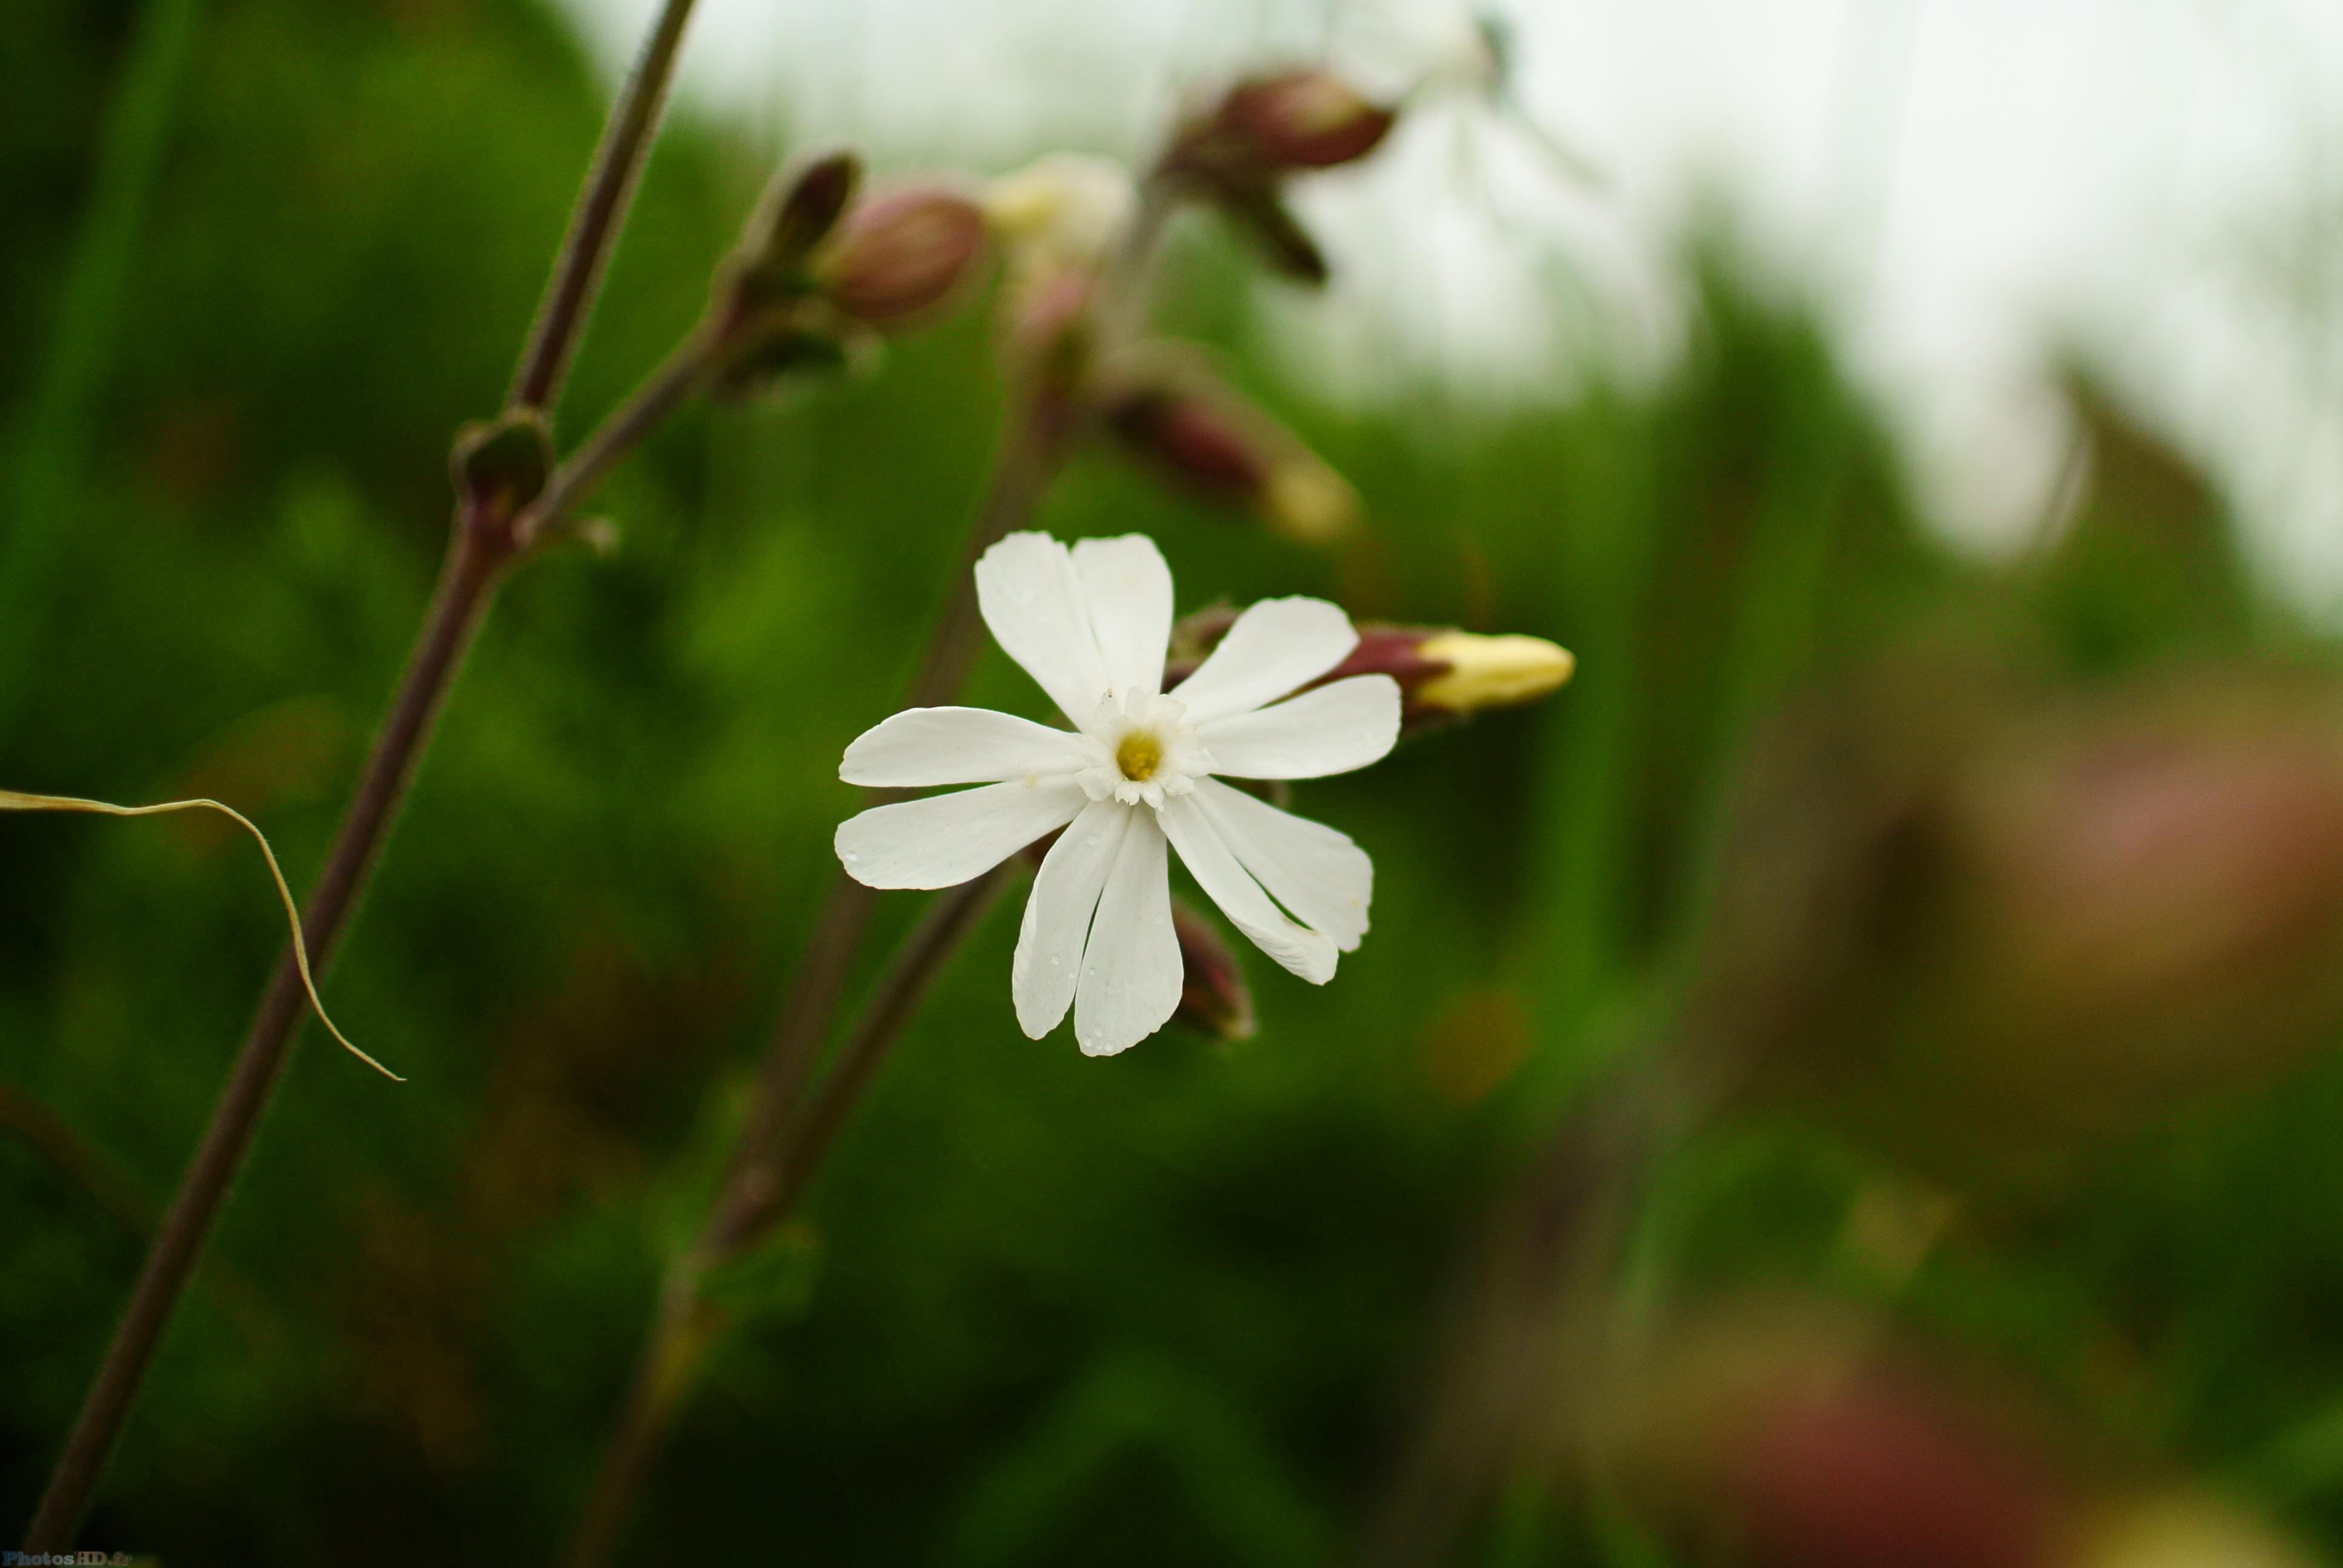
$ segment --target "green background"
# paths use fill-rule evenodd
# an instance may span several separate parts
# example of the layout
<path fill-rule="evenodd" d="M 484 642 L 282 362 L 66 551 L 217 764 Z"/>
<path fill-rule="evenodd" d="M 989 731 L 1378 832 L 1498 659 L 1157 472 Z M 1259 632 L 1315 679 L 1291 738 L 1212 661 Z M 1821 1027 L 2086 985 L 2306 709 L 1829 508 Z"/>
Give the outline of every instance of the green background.
<path fill-rule="evenodd" d="M 1172 1032 L 1107 1062 L 1018 1033 L 1007 993 L 1013 919 L 997 912 L 941 982 L 791 1230 L 748 1288 L 752 1312 L 659 1467 L 634 1558 L 929 1563 L 1331 1563 L 1369 1515 L 1420 1403 L 1446 1276 L 1481 1214 L 1613 1059 L 1662 1035 L 1711 883 L 1721 809 L 1747 737 L 1817 676 L 1947 628 L 2052 684 L 2115 681 L 2177 661 L 2328 658 L 2233 566 L 2220 503 L 2179 460 L 2100 403 L 2095 488 L 2060 554 L 1999 573 L 1960 564 L 1917 531 L 1899 460 L 1795 288 L 1755 281 L 1722 216 L 1685 246 L 1698 301 L 1685 358 L 1650 388 L 1596 385 L 1558 413 L 1335 415 L 1270 372 L 1241 308 L 1243 260 L 1208 222 L 1178 236 L 1162 313 L 1352 477 L 1370 516 L 1361 538 L 1316 553 L 1163 494 L 1103 453 L 1081 459 L 1043 516 L 1061 536 L 1145 530 L 1170 558 L 1182 606 L 1308 591 L 1371 617 L 1551 636 L 1578 652 L 1581 678 L 1546 703 L 1419 740 L 1369 773 L 1303 788 L 1298 804 L 1364 844 L 1379 873 L 1373 934 L 1322 992 L 1252 957 L 1261 1033 L 1235 1046 Z M 84 1542 L 188 1563 L 546 1562 L 572 1520 L 669 1247 L 689 1231 L 854 797 L 834 776 L 843 743 L 892 709 L 955 561 L 1001 410 L 982 308 L 891 350 L 875 375 L 675 420 L 598 497 L 623 545 L 533 564 L 497 607 L 327 990 L 339 1022 L 411 1081 L 389 1085 L 310 1033 L 146 1389 Z M 254 815 L 301 888 L 318 865 L 445 545 L 450 432 L 495 407 L 600 119 L 595 79 L 557 18 L 521 0 L 19 2 L 0 31 L 0 378 L 17 572 L 0 613 L 0 783 L 129 801 L 209 793 Z M 2280 1081 L 2184 1106 L 1930 1261 L 1890 1296 L 1842 1255 L 1845 1215 L 1886 1165 L 1792 1111 L 1718 1120 L 1671 1151 L 1639 1226 L 1676 1290 L 1787 1280 L 1875 1302 L 1989 1356 L 2122 1452 L 2236 1488 L 2315 1540 L 2343 1530 L 2343 1070 L 2314 1053 Z M 0 1523 L 26 1517 L 283 935 L 249 844 L 209 821 L 0 819 Z M 683 331 L 766 168 L 755 151 L 685 113 L 660 143 L 558 423 L 574 438 Z M 1563 1485 L 1475 1529 L 1463 1562 L 1624 1561 L 1656 1548 Z M 138 97 L 139 27 L 175 9 L 189 33 L 179 90 Z M 1040 694 L 990 652 L 975 699 L 1038 713 Z M 78 1171 L 25 1135 L 46 1114 L 72 1130 Z M 126 219 L 85 243 L 111 168 Z M 142 113 L 158 160 L 142 200 L 133 173 Z M 908 925 L 919 898 L 890 896 L 881 932 Z"/>

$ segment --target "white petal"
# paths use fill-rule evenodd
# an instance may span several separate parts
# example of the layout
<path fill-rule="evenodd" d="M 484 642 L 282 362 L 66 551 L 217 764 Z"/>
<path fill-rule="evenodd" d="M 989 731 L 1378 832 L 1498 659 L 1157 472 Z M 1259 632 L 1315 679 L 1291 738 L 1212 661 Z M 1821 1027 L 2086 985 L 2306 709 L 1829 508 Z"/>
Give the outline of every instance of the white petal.
<path fill-rule="evenodd" d="M 1080 580 L 1067 548 L 1042 533 L 1022 532 L 1009 535 L 990 548 L 974 568 L 981 616 L 1001 647 L 1040 684 L 1069 719 L 1080 726 L 1092 719 L 1108 684 Z"/>
<path fill-rule="evenodd" d="M 1035 783 L 1009 782 L 870 809 L 839 826 L 834 847 L 849 874 L 868 886 L 885 889 L 938 889 L 955 885 L 981 874 L 1011 854 L 1071 821 L 1088 801 L 1083 790 L 1070 779 Z"/>
<path fill-rule="evenodd" d="M 1199 728 L 1197 741 L 1211 753 L 1213 773 L 1253 779 L 1307 779 L 1348 772 L 1379 760 L 1393 749 L 1399 733 L 1403 699 L 1397 683 L 1388 675 L 1367 675 L 1341 680 L 1268 708 L 1217 720 Z"/>
<path fill-rule="evenodd" d="M 1305 925 L 1332 938 L 1343 951 L 1355 950 L 1366 930 L 1373 890 L 1373 864 L 1368 855 L 1345 835 L 1327 826 L 1288 813 L 1246 792 L 1208 779 L 1199 781 L 1195 798 L 1209 823 L 1217 829 L 1242 866 L 1272 896 Z"/>
<path fill-rule="evenodd" d="M 1098 761 L 1093 749 L 1081 736 L 1010 715 L 981 709 L 949 707 L 905 710 L 860 736 L 846 750 L 839 774 L 845 782 L 876 787 L 910 788 L 988 782 L 1071 774 Z"/>
<path fill-rule="evenodd" d="M 1326 673 L 1349 654 L 1358 638 L 1342 609 L 1326 601 L 1302 597 L 1257 601 L 1240 616 L 1203 663 L 1172 694 L 1187 707 L 1186 722 L 1195 726 L 1256 709 Z"/>
<path fill-rule="evenodd" d="M 1095 1056 L 1116 1054 L 1159 1030 L 1177 1010 L 1185 974 L 1171 916 L 1165 839 L 1151 810 L 1133 809 L 1101 894 L 1082 964 L 1075 1007 L 1076 1037 L 1084 1054 Z"/>
<path fill-rule="evenodd" d="M 1108 874 L 1134 812 L 1131 808 L 1111 800 L 1089 804 L 1047 853 L 1027 901 L 1012 965 L 1012 992 L 1019 1023 L 1030 1038 L 1040 1039 L 1061 1022 L 1073 1000 L 1087 940 Z"/>
<path fill-rule="evenodd" d="M 1241 930 L 1285 968 L 1311 982 L 1323 985 L 1334 974 L 1339 955 L 1333 939 L 1292 922 L 1240 864 L 1230 847 L 1200 806 L 1198 793 L 1168 799 L 1161 814 L 1161 826 L 1199 885 Z"/>
<path fill-rule="evenodd" d="M 1136 534 L 1115 538 L 1081 540 L 1072 547 L 1072 559 L 1084 592 L 1109 687 L 1118 698 L 1151 699 L 1159 693 L 1172 618 L 1173 591 L 1170 571 L 1152 540 Z"/>

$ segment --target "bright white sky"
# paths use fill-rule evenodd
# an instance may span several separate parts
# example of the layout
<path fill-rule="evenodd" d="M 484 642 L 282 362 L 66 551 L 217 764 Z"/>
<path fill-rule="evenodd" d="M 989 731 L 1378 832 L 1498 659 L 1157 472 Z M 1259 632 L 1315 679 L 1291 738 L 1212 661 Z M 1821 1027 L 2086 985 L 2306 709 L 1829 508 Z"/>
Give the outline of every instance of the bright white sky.
<path fill-rule="evenodd" d="M 1342 275 L 1321 299 L 1263 289 L 1263 315 L 1296 375 L 1332 397 L 1365 402 L 1433 386 L 1458 402 L 1565 398 L 1591 359 L 1662 367 L 1681 337 L 1675 243 L 1704 205 L 1729 209 L 1783 289 L 1821 302 L 1856 371 L 1892 410 L 1944 528 L 1985 549 L 2015 548 L 2034 528 L 2069 440 L 2046 367 L 2071 349 L 2110 372 L 2144 417 L 2214 470 L 2250 518 L 2260 570 L 2309 608 L 2343 619 L 2343 5 L 2319 0 L 1512 0 L 1489 5 L 1513 33 L 1516 85 L 1533 121 L 1605 172 L 1599 189 L 1564 177 L 1537 138 L 1461 92 L 1423 108 L 1372 165 L 1317 180 L 1303 203 Z M 1461 37 L 1467 12 L 1428 0 L 703 0 L 685 61 L 685 96 L 778 139 L 851 140 L 888 162 L 948 163 L 990 173 L 1060 145 L 1138 156 L 1182 93 L 1243 61 L 1287 61 L 1329 49 L 1364 71 L 1421 70 Z M 656 0 L 565 0 L 615 73 Z"/>

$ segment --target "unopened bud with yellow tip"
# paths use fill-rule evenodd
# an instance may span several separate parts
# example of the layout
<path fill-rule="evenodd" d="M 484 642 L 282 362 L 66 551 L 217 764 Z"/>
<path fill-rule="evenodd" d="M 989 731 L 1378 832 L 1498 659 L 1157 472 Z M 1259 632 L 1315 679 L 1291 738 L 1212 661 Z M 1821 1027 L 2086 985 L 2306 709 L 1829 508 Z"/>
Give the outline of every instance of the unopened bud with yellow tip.
<path fill-rule="evenodd" d="M 1340 474 L 1308 451 L 1295 448 L 1272 467 L 1262 487 L 1259 505 L 1274 530 L 1299 542 L 1315 545 L 1332 544 L 1353 531 L 1361 512 L 1355 491 Z"/>
<path fill-rule="evenodd" d="M 1548 639 L 1520 634 L 1485 635 L 1454 630 L 1438 632 L 1417 642 L 1413 651 L 1416 659 L 1445 668 L 1409 695 L 1420 706 L 1463 717 L 1483 709 L 1529 702 L 1551 693 L 1568 681 L 1575 669 L 1574 654 Z"/>
<path fill-rule="evenodd" d="M 1343 660 L 1312 684 L 1322 684 L 1363 675 L 1386 674 L 1400 686 L 1403 696 L 1403 734 L 1412 734 L 1465 719 L 1487 709 L 1524 704 L 1546 696 L 1566 683 L 1575 668 L 1571 651 L 1544 638 L 1519 634 L 1484 635 L 1457 629 L 1362 622 L 1357 624 L 1358 641 Z M 1201 663 L 1237 618 L 1234 610 L 1223 605 L 1199 610 L 1174 624 L 1165 679 L 1172 685 Z"/>
<path fill-rule="evenodd" d="M 1280 534 L 1304 544 L 1325 545 L 1351 533 L 1360 516 L 1357 496 L 1346 480 L 1294 436 L 1195 366 L 1155 367 L 1110 390 L 1104 400 L 1106 427 L 1129 453 L 1177 488 L 1220 507 L 1250 512 Z"/>

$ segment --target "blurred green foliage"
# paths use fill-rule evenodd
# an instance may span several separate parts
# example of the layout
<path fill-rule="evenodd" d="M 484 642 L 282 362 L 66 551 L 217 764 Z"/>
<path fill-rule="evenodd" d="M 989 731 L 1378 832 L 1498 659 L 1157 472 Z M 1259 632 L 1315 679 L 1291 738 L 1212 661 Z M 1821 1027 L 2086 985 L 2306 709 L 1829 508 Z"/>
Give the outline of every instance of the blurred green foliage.
<path fill-rule="evenodd" d="M 1174 260 L 1239 368 L 1358 485 L 1371 531 L 1331 558 L 1242 531 L 1089 458 L 1052 495 L 1049 528 L 1157 535 L 1187 606 L 1309 590 L 1365 615 L 1554 636 L 1580 653 L 1581 680 L 1542 709 L 1492 717 L 1303 796 L 1377 859 L 1375 933 L 1322 993 L 1254 962 L 1262 1035 L 1237 1049 L 1168 1035 L 1107 1063 L 1017 1033 L 1006 996 L 1012 921 L 997 916 L 949 974 L 779 1251 L 725 1286 L 759 1311 L 661 1467 L 638 1539 L 661 1552 L 866 1563 L 1297 1564 L 1333 1562 L 1384 1478 L 1413 1409 L 1443 1271 L 1488 1195 L 1604 1065 L 1644 1033 L 1698 940 L 1735 759 L 1766 711 L 1816 674 L 1918 638 L 1988 643 L 2045 679 L 2100 679 L 2179 657 L 2320 653 L 2243 580 L 2212 494 L 2101 404 L 2098 470 L 2065 548 L 2009 573 L 1959 563 L 1917 531 L 1895 455 L 1806 312 L 1755 283 L 1725 243 L 1702 252 L 1693 349 L 1655 389 L 1597 386 L 1568 408 L 1462 424 L 1443 408 L 1341 417 L 1302 405 L 1252 355 L 1216 243 L 1200 228 Z M 84 1541 L 189 1563 L 542 1562 L 566 1533 L 641 1331 L 663 1252 L 689 1229 L 852 795 L 834 779 L 843 742 L 891 708 L 955 556 L 999 412 L 980 317 L 899 347 L 877 377 L 679 421 L 603 493 L 624 548 L 535 566 L 498 607 L 327 990 L 344 1026 L 412 1081 L 395 1087 L 315 1042 L 299 1058 L 152 1378 Z M 320 859 L 443 546 L 449 434 L 495 406 L 599 119 L 597 84 L 554 16 L 525 0 L 219 0 L 206 11 L 44 605 L 36 678 L 0 747 L 9 786 L 133 800 L 208 792 L 251 812 L 302 884 Z M 2011 1359 L 2124 1442 L 2252 1485 L 2312 1527 L 2343 1533 L 2343 1065 L 2327 1061 L 2109 1152 L 2069 1191 L 1983 1221 L 1892 1291 L 1896 1308 Z M 0 819 L 0 1081 L 64 1121 L 131 1193 L 159 1208 L 195 1140 L 282 931 L 246 846 L 204 823 Z M 32 1141 L 0 1136 L 0 1521 L 24 1518 L 129 1284 L 141 1236 Z M 23 0 L 0 35 L 1 343 L 41 344 L 55 316 L 135 6 Z M 1664 1172 L 1636 1245 L 1682 1290 L 1785 1277 L 1874 1291 L 1843 1252 L 1845 1214 L 1877 1167 L 1822 1131 L 1768 1117 L 1694 1138 Z M 693 319 L 714 263 L 765 171 L 751 152 L 684 114 L 656 155 L 559 423 L 577 434 Z M 1534 1504 L 1503 1509 L 1478 1547 L 1492 1561 L 1583 1561 L 1626 1538 Z M 0 411 L 28 407 L 42 354 L 0 355 Z M 975 698 L 1033 712 L 1039 697 L 995 656 Z"/>

